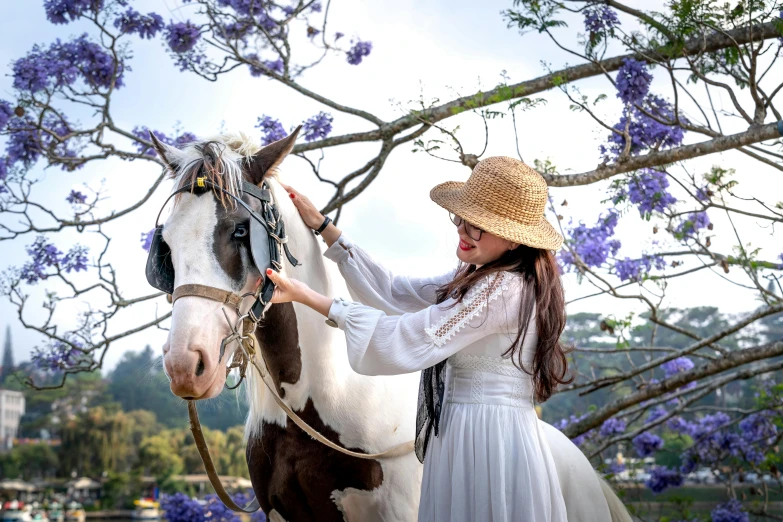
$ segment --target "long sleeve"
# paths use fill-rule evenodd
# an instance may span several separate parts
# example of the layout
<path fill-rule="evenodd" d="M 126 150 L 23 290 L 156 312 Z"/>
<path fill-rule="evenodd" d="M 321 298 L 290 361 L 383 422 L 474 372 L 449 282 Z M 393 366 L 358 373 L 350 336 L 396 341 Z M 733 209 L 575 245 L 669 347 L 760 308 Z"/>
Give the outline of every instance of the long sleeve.
<path fill-rule="evenodd" d="M 407 312 L 416 312 L 436 303 L 436 289 L 451 280 L 455 274 L 454 270 L 436 277 L 414 278 L 394 274 L 378 263 L 364 251 L 349 240 L 344 233 L 324 252 L 325 257 L 336 262 L 348 286 L 352 299 L 366 305 L 379 309 L 389 315 L 400 315 Z"/>
<path fill-rule="evenodd" d="M 367 375 L 389 375 L 413 372 L 432 366 L 487 336 L 498 333 L 509 334 L 516 331 L 522 288 L 521 279 L 504 271 L 490 276 L 470 290 L 459 304 L 450 299 L 440 304 L 432 305 L 419 311 L 392 317 L 380 310 L 354 302 L 335 301 L 329 311 L 329 316 L 346 334 L 349 360 L 352 367 L 356 372 Z"/>

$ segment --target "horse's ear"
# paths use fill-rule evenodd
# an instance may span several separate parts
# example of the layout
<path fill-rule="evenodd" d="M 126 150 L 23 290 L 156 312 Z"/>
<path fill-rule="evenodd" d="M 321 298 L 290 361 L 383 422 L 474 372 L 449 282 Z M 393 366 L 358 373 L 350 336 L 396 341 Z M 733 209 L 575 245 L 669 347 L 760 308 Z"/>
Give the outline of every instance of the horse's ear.
<path fill-rule="evenodd" d="M 177 172 L 178 164 L 177 160 L 180 150 L 163 143 L 156 137 L 152 131 L 148 131 L 153 147 L 168 169 L 173 173 Z"/>
<path fill-rule="evenodd" d="M 266 174 L 273 169 L 280 165 L 283 160 L 292 150 L 301 127 L 301 124 L 287 137 L 274 142 L 264 147 L 255 154 L 249 166 L 250 181 L 256 185 L 260 184 Z"/>

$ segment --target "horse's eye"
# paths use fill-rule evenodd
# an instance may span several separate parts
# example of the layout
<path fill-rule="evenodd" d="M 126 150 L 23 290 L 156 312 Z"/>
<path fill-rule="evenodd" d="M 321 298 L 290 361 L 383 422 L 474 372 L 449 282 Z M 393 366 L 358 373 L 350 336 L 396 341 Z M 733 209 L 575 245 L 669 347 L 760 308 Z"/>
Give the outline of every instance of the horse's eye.
<path fill-rule="evenodd" d="M 246 237 L 248 233 L 247 228 L 245 225 L 241 224 L 240 225 L 236 225 L 233 233 L 233 237 L 237 239 L 240 239 Z"/>

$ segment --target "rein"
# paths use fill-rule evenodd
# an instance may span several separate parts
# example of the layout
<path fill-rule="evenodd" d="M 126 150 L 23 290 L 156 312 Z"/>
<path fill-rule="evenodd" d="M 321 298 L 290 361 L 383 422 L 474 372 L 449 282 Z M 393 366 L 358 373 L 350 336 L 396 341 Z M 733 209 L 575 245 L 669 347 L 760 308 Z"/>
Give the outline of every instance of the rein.
<path fill-rule="evenodd" d="M 403 443 L 379 453 L 367 453 L 351 451 L 333 442 L 313 428 L 291 409 L 280 397 L 275 386 L 268 381 L 268 367 L 260 350 L 254 333 L 262 319 L 263 314 L 273 295 L 275 286 L 271 279 L 265 277 L 264 283 L 259 285 L 255 292 L 240 295 L 221 289 L 199 284 L 182 285 L 174 289 L 172 295 L 172 307 L 180 297 L 191 296 L 205 298 L 233 307 L 239 317 L 233 325 L 223 307 L 222 311 L 232 333 L 221 341 L 218 364 L 222 361 L 227 346 L 233 342 L 238 342 L 231 361 L 226 368 L 226 377 L 234 367 L 239 370 L 240 379 L 237 384 L 229 389 L 236 389 L 245 379 L 248 363 L 252 365 L 280 408 L 285 412 L 288 418 L 314 439 L 328 447 L 345 455 L 361 459 L 372 460 L 398 457 L 414 451 L 414 441 Z M 288 249 L 284 225 L 274 204 L 266 183 L 261 189 L 244 181 L 241 189 L 262 202 L 262 216 L 239 198 L 204 177 L 195 179 L 197 186 L 221 191 L 232 198 L 250 213 L 252 219 L 259 223 L 274 242 L 275 250 L 269 252 L 269 265 L 278 272 L 282 267 L 280 261 L 282 249 L 292 266 L 300 265 Z M 252 513 L 261 508 L 256 496 L 246 507 L 239 507 L 231 498 L 221 483 L 202 431 L 195 400 L 188 400 L 190 428 L 210 482 L 218 497 L 228 508 L 239 512 Z M 253 296 L 254 301 L 247 313 L 242 314 L 240 308 L 243 298 Z M 170 195 L 164 205 L 175 195 L 192 189 L 192 187 L 182 187 Z M 255 355 L 260 355 L 263 367 L 258 364 Z M 262 261 L 254 258 L 257 265 Z M 160 229 L 156 219 L 156 229 Z"/>

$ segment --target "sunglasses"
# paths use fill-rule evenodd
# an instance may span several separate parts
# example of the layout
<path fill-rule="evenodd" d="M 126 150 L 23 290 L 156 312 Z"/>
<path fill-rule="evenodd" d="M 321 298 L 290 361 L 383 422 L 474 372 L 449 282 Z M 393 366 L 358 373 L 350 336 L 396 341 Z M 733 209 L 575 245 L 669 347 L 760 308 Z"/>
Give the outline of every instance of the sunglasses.
<path fill-rule="evenodd" d="M 449 212 L 449 216 L 454 225 L 458 227 L 464 223 L 466 233 L 469 237 L 475 241 L 479 241 L 484 231 L 462 219 L 462 218 L 451 212 Z"/>

